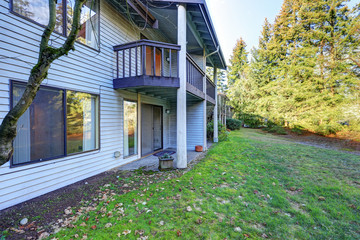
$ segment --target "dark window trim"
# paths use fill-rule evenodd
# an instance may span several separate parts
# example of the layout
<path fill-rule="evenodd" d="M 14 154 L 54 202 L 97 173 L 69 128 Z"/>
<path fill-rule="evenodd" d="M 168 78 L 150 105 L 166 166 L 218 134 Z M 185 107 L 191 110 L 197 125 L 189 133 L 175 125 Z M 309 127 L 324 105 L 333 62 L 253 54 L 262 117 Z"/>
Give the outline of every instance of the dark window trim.
<path fill-rule="evenodd" d="M 18 167 L 51 160 L 73 156 L 91 152 L 98 151 L 100 150 L 100 138 L 101 140 L 100 133 L 100 94 L 96 94 L 84 91 L 73 90 L 69 89 L 65 89 L 57 87 L 42 85 L 39 86 L 41 87 L 51 89 L 59 90 L 63 91 L 63 100 L 64 124 L 64 151 L 65 149 L 64 155 L 56 156 L 48 158 L 43 159 L 39 159 L 23 163 L 15 164 L 13 162 L 13 157 L 11 157 L 10 162 L 10 168 Z M 67 127 L 66 102 L 66 94 L 67 90 L 85 93 L 97 96 L 98 100 L 98 106 L 97 113 L 98 111 L 97 122 L 98 126 L 97 133 L 97 139 L 98 143 L 96 148 L 91 150 L 79 152 L 75 153 L 67 154 Z M 15 84 L 26 85 L 26 82 L 21 81 L 13 80 L 10 79 L 10 111 L 13 107 L 13 86 L 15 82 Z"/>
<path fill-rule="evenodd" d="M 76 43 L 77 43 L 95 51 L 100 52 L 101 45 L 100 34 L 101 29 L 100 26 L 101 17 L 100 12 L 101 12 L 100 8 L 101 8 L 100 4 L 101 0 L 98 0 L 99 4 L 98 27 L 98 32 L 97 36 L 98 40 L 98 49 L 92 47 L 77 40 L 76 39 Z M 41 24 L 32 19 L 22 15 L 18 13 L 13 10 L 13 1 L 15 0 L 9 0 L 9 12 L 25 20 L 44 28 L 46 28 L 46 25 Z M 57 34 L 66 38 L 67 38 L 67 29 L 66 25 L 67 19 L 67 14 L 64 14 L 65 13 L 66 13 L 67 2 L 66 0 L 62 0 L 66 3 L 64 5 L 63 3 L 63 32 L 61 33 L 55 30 L 53 32 Z"/>
<path fill-rule="evenodd" d="M 123 116 L 125 113 L 125 101 L 132 102 L 136 103 L 137 105 L 136 113 L 137 125 L 137 140 L 139 137 L 139 116 L 138 112 L 139 104 L 137 99 L 135 100 L 130 99 L 126 98 L 123 98 Z M 140 146 L 137 146 L 137 153 L 135 154 L 129 155 L 127 156 L 123 156 L 123 160 L 124 159 L 130 158 L 135 156 L 139 156 L 139 152 L 141 157 L 141 151 Z M 123 153 L 125 153 L 124 143 L 124 139 L 125 133 L 124 129 L 125 123 L 124 125 L 125 117 L 124 115 L 123 117 L 123 128 L 122 126 L 123 134 Z M 138 145 L 138 141 L 136 144 Z"/>

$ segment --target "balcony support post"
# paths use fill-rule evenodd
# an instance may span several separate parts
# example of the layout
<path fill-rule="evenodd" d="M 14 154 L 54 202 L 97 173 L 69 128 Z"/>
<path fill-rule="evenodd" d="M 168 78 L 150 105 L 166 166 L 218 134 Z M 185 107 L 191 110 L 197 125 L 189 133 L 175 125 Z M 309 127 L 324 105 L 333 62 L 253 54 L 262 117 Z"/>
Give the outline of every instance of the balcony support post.
<path fill-rule="evenodd" d="M 218 142 L 218 109 L 217 92 L 217 69 L 218 68 L 214 67 L 214 71 L 213 73 L 214 77 L 215 91 L 215 104 L 213 114 L 214 131 L 214 135 L 213 140 L 214 142 Z"/>
<path fill-rule="evenodd" d="M 177 35 L 178 43 L 181 47 L 181 50 L 179 52 L 179 62 L 178 60 L 179 70 L 180 86 L 177 90 L 177 168 L 184 169 L 182 168 L 187 168 L 187 121 L 186 95 L 186 40 L 186 4 L 178 4 L 178 30 Z"/>
<path fill-rule="evenodd" d="M 141 106 L 141 94 L 139 93 L 137 93 L 137 114 L 138 118 L 137 129 L 137 139 L 138 143 L 137 144 L 138 154 L 138 158 L 141 158 L 142 154 L 142 134 L 141 136 L 142 131 L 141 127 L 142 125 Z"/>
<path fill-rule="evenodd" d="M 206 151 L 207 149 L 207 89 L 206 84 L 207 86 L 206 71 L 206 52 L 204 47 L 203 54 L 203 70 L 205 74 L 203 76 L 203 91 L 205 94 L 205 98 L 203 101 L 203 151 Z"/>

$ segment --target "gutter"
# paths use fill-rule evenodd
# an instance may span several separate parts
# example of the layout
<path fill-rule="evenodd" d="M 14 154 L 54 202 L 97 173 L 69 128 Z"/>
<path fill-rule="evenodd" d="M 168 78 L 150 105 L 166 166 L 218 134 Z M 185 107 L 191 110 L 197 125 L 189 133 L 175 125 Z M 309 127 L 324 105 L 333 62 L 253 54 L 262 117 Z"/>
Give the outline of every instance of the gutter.
<path fill-rule="evenodd" d="M 211 19 L 208 19 L 208 14 L 207 16 L 208 10 L 206 4 L 206 2 L 203 3 L 205 4 L 198 4 L 199 7 L 202 15 L 203 15 L 205 23 L 208 29 L 213 42 L 215 46 L 218 45 L 218 50 L 214 53 L 220 53 L 219 56 L 222 63 L 225 68 L 226 68 L 226 63 L 223 62 L 223 58 L 222 53 L 219 49 L 220 45 L 218 44 L 218 40 L 215 32 L 211 31 L 213 30 L 213 25 Z"/>

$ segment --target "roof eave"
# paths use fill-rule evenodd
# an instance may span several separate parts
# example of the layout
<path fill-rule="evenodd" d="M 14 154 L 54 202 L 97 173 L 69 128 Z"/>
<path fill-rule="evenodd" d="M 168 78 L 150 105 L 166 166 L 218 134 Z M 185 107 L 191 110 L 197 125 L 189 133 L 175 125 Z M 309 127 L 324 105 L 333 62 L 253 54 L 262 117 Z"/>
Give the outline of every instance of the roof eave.
<path fill-rule="evenodd" d="M 220 49 L 217 54 L 220 60 L 220 65 L 213 64 L 216 66 L 213 66 L 222 69 L 226 69 L 226 62 L 219 43 L 215 29 L 212 21 L 210 15 L 207 5 L 205 0 L 154 0 L 154 2 L 172 3 L 176 3 L 193 4 L 198 5 L 199 8 L 202 15 L 204 19 L 208 30 L 211 36 L 214 47 L 216 50 L 219 46 L 220 48 Z"/>

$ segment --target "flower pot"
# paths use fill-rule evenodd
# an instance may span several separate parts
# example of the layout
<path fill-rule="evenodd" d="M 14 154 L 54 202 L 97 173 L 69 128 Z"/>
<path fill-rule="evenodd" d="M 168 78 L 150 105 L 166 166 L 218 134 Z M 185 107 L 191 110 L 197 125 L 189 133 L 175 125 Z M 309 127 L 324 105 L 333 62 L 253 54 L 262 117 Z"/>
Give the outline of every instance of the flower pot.
<path fill-rule="evenodd" d="M 203 146 L 199 145 L 195 146 L 195 151 L 198 152 L 202 152 L 203 150 Z"/>
<path fill-rule="evenodd" d="M 174 158 L 170 156 L 171 157 L 165 158 L 159 157 L 159 168 L 160 170 L 165 169 L 172 169 L 173 167 L 173 162 Z"/>

